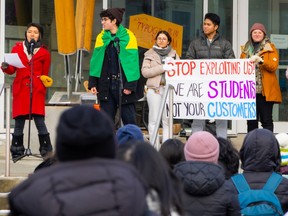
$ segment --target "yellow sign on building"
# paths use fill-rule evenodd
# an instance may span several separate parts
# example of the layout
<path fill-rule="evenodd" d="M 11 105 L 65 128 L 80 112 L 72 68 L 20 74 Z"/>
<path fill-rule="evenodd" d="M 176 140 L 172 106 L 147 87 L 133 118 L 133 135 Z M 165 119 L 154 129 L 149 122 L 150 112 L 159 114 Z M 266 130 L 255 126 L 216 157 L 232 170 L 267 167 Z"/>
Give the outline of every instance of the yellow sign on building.
<path fill-rule="evenodd" d="M 138 46 L 149 49 L 150 48 L 155 44 L 155 39 L 157 32 L 161 30 L 165 30 L 169 33 L 172 38 L 172 42 L 171 46 L 176 50 L 179 56 L 183 55 L 182 54 L 182 46 L 183 30 L 183 26 L 161 19 L 151 16 L 144 14 L 140 14 L 138 15 L 130 16 L 129 28 L 135 35 L 137 39 Z"/>

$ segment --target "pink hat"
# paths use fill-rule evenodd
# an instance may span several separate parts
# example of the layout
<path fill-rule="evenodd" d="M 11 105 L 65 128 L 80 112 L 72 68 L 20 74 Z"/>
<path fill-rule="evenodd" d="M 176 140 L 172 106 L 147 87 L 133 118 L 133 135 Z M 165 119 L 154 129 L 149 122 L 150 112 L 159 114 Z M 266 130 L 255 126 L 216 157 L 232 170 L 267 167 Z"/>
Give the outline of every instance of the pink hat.
<path fill-rule="evenodd" d="M 261 30 L 266 36 L 266 30 L 264 25 L 260 23 L 254 23 L 252 27 L 250 29 L 250 35 L 254 30 L 258 29 L 256 30 Z"/>
<path fill-rule="evenodd" d="M 210 133 L 206 131 L 199 131 L 192 134 L 187 141 L 184 148 L 184 153 L 186 161 L 203 161 L 217 163 L 219 155 L 219 144 L 217 139 Z"/>

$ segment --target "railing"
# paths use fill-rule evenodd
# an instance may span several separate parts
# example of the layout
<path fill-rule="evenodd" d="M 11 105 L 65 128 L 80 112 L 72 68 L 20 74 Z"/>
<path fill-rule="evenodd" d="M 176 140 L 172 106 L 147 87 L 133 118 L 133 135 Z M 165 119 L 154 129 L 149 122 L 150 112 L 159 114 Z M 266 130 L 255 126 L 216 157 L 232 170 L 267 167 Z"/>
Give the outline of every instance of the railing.
<path fill-rule="evenodd" d="M 160 125 L 161 118 L 164 111 L 166 102 L 169 93 L 169 138 L 172 138 L 173 134 L 173 94 L 173 88 L 175 88 L 171 85 L 166 85 L 166 86 L 161 103 L 159 112 L 158 112 L 159 114 L 156 120 L 155 128 L 150 139 L 150 143 L 158 150 L 159 150 L 159 142 L 156 143 L 157 135 L 158 137 L 158 132 Z M 156 145 L 158 146 L 155 146 Z"/>
<path fill-rule="evenodd" d="M 0 95 L 2 94 L 3 90 L 5 90 L 6 100 L 6 147 L 5 164 L 5 177 L 11 176 L 10 175 L 10 138 L 10 98 L 11 90 L 10 85 L 6 84 L 0 84 Z"/>

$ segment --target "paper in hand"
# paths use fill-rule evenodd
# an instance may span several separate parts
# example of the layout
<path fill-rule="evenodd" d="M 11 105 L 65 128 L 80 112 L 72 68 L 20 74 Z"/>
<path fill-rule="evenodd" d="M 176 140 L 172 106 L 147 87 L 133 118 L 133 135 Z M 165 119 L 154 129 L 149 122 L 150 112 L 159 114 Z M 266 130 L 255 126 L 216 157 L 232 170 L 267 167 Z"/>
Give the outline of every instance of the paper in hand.
<path fill-rule="evenodd" d="M 4 54 L 4 61 L 8 63 L 8 64 L 18 68 L 23 68 L 25 67 L 22 63 L 17 53 L 8 53 Z"/>

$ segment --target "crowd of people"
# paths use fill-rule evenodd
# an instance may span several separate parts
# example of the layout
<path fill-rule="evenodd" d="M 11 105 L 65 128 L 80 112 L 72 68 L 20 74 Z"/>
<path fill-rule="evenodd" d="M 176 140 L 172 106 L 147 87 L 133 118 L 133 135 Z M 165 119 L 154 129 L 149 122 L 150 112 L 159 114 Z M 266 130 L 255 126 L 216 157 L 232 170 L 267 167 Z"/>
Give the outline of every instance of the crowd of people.
<path fill-rule="evenodd" d="M 11 148 L 12 158 L 22 157 L 25 150 L 23 143 L 23 130 L 26 119 L 33 117 L 39 133 L 40 153 L 44 160 L 27 179 L 12 190 L 8 197 L 11 216 L 22 215 L 68 215 L 72 216 L 87 215 L 164 216 L 215 215 L 245 215 L 242 210 L 247 207 L 242 202 L 240 194 L 233 177 L 241 175 L 252 190 L 261 190 L 270 177 L 275 173 L 281 174 L 281 156 L 279 143 L 273 132 L 273 123 L 272 112 L 274 103 L 281 103 L 281 95 L 276 73 L 279 61 L 277 51 L 269 39 L 264 24 L 256 23 L 251 27 L 249 40 L 243 48 L 240 58 L 248 58 L 255 63 L 257 119 L 247 121 L 248 131 L 239 152 L 227 137 L 227 120 L 216 120 L 216 136 L 205 130 L 205 120 L 193 120 L 191 134 L 185 142 L 176 138 L 169 138 L 168 131 L 169 121 L 165 112 L 162 116 L 163 137 L 160 149 L 155 149 L 136 124 L 135 102 L 140 98 L 137 92 L 137 83 L 141 73 L 147 80 L 147 98 L 149 109 L 149 121 L 148 130 L 150 137 L 156 128 L 155 124 L 166 83 L 165 73 L 171 70 L 170 62 L 180 57 L 171 46 L 172 39 L 168 32 L 162 30 L 157 33 L 154 46 L 144 54 L 144 58 L 140 71 L 136 38 L 131 31 L 121 25 L 124 8 L 111 8 L 100 13 L 103 29 L 97 37 L 95 47 L 90 64 L 89 84 L 88 88 L 93 94 L 97 94 L 101 105 L 100 111 L 89 105 L 78 105 L 68 109 L 62 113 L 58 122 L 54 155 L 50 155 L 53 150 L 44 120 L 46 86 L 40 77 L 49 73 L 50 55 L 41 42 L 43 31 L 38 24 L 29 24 L 25 33 L 26 37 L 24 42 L 16 44 L 12 51 L 20 56 L 26 68 L 18 68 L 3 62 L 0 68 L 7 74 L 17 73 L 13 85 L 13 118 L 16 119 Z M 203 33 L 200 38 L 192 40 L 186 55 L 186 59 L 230 59 L 235 58 L 231 43 L 219 34 L 220 18 L 216 13 L 206 13 L 203 22 Z M 279 202 L 280 216 L 288 211 L 288 179 L 280 176 L 279 184 L 273 192 Z M 35 66 L 32 77 L 29 63 L 32 58 Z M 118 108 L 121 125 L 114 119 Z M 33 80 L 33 98 L 31 98 L 31 84 Z M 260 200 L 261 204 L 266 205 L 266 200 Z M 258 120 L 263 128 L 258 129 Z"/>
<path fill-rule="evenodd" d="M 176 138 L 166 140 L 158 151 L 146 139 L 138 126 L 127 124 L 116 131 L 112 120 L 104 111 L 98 110 L 88 105 L 77 105 L 63 112 L 60 117 L 57 128 L 55 155 L 44 160 L 27 179 L 12 190 L 8 197 L 11 215 L 123 215 L 161 215 L 165 216 L 196 215 L 241 215 L 242 206 L 239 200 L 238 192 L 232 180 L 233 176 L 242 173 L 252 190 L 260 190 L 272 173 L 280 173 L 281 159 L 279 144 L 274 134 L 268 129 L 255 129 L 247 133 L 240 151 L 236 150 L 230 140 L 215 136 L 208 131 L 199 131 L 192 134 L 186 142 L 180 140 Z M 283 212 L 288 212 L 288 179 L 281 176 L 281 180 L 275 191 Z"/>

